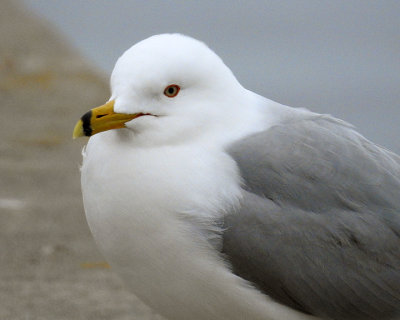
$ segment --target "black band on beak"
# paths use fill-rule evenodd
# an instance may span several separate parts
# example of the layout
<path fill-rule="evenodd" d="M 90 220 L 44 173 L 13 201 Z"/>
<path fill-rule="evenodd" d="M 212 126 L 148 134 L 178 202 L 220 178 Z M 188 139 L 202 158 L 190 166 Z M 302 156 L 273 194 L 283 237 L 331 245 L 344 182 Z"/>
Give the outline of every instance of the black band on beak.
<path fill-rule="evenodd" d="M 84 134 L 87 136 L 91 136 L 92 135 L 91 120 L 92 115 L 92 111 L 90 110 L 81 117 L 82 125 Z"/>

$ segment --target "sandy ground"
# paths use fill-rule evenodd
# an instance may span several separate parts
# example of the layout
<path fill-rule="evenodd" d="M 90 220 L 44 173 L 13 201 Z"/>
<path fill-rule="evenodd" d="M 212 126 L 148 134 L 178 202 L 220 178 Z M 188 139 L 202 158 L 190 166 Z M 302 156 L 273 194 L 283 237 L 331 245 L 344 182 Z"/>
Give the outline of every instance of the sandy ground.
<path fill-rule="evenodd" d="M 71 132 L 76 121 L 88 108 L 101 104 L 109 94 L 107 81 L 93 71 L 65 42 L 59 35 L 53 32 L 48 24 L 31 16 L 14 0 L 0 0 L 0 217 L 0 320 L 60 319 L 113 319 L 117 320 L 134 319 L 154 319 L 158 318 L 134 296 L 125 289 L 117 276 L 107 266 L 95 246 L 86 223 L 82 205 L 79 176 L 81 149 L 85 141 L 72 141 Z"/>

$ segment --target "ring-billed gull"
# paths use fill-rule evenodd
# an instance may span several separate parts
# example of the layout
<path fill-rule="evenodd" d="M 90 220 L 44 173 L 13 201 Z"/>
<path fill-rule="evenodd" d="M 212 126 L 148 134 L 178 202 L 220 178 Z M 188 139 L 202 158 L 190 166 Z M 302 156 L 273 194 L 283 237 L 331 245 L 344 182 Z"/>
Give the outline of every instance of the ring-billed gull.
<path fill-rule="evenodd" d="M 92 136 L 87 144 L 82 167 L 82 190 L 87 219 L 95 240 L 108 261 L 138 297 L 159 313 L 172 320 L 228 319 L 279 320 L 322 318 L 341 319 L 393 319 L 400 316 L 400 158 L 367 140 L 346 123 L 332 117 L 281 105 L 243 88 L 217 55 L 201 42 L 177 33 L 151 37 L 133 46 L 120 57 L 111 76 L 112 95 L 107 103 L 86 113 L 74 128 L 74 136 Z"/>

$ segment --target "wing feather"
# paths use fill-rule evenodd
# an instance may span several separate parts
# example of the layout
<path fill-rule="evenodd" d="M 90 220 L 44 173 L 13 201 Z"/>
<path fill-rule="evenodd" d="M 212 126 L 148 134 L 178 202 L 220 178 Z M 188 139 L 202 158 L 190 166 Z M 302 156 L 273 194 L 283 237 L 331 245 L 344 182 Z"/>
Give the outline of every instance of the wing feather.
<path fill-rule="evenodd" d="M 311 118 L 281 124 L 237 142 L 229 148 L 229 152 L 238 165 L 244 181 L 243 199 L 239 211 L 225 216 L 225 231 L 223 235 L 223 252 L 235 272 L 278 301 L 309 314 L 336 319 L 391 319 L 400 315 L 400 157 L 372 143 L 341 122 L 326 116 L 315 116 Z"/>

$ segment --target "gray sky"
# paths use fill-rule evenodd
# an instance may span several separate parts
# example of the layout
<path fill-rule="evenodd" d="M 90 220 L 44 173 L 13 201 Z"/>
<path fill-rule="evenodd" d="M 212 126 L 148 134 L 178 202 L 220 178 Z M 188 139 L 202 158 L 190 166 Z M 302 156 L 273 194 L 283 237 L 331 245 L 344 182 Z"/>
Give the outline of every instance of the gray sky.
<path fill-rule="evenodd" d="M 178 32 L 187 34 L 205 42 L 220 55 L 245 87 L 269 98 L 291 106 L 304 107 L 317 112 L 328 113 L 352 123 L 368 138 L 395 151 L 400 152 L 400 1 L 339 0 L 331 1 L 310 0 L 252 1 L 214 0 L 192 1 L 64 0 L 24 0 L 37 14 L 42 15 L 51 22 L 95 65 L 110 73 L 117 58 L 134 43 L 154 34 L 169 32 Z"/>

